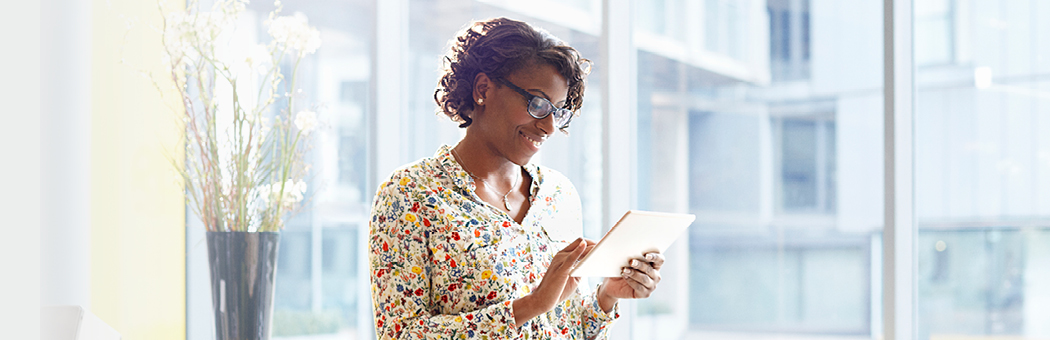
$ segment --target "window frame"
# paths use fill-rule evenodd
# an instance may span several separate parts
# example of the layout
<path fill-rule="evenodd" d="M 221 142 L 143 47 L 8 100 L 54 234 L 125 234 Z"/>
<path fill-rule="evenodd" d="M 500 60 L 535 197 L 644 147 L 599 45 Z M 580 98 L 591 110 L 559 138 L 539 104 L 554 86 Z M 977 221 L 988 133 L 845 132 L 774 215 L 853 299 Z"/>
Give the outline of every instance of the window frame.
<path fill-rule="evenodd" d="M 913 30 L 913 0 L 883 0 L 884 44 L 884 145 L 885 149 L 884 224 L 881 252 L 883 264 L 881 330 L 887 340 L 903 340 L 916 339 L 917 294 L 915 244 L 917 230 L 914 215 L 913 139 L 914 81 Z M 607 65 L 597 69 L 605 83 L 601 90 L 602 152 L 602 169 L 605 188 L 602 192 L 603 225 L 609 225 L 625 209 L 634 205 L 633 194 L 637 192 L 634 161 L 637 155 L 634 123 L 636 116 L 636 61 L 637 48 L 633 32 L 632 1 L 601 0 L 601 54 Z M 403 66 L 408 56 L 403 49 L 407 44 L 408 0 L 376 1 L 374 14 L 375 38 L 371 84 L 374 89 L 369 98 L 376 104 L 367 111 L 368 148 L 367 187 L 374 188 L 380 177 L 407 161 L 398 127 L 407 114 L 407 99 L 399 95 L 407 85 Z M 186 232 L 188 257 L 195 241 L 201 238 L 203 230 L 188 213 Z M 621 327 L 631 328 L 636 310 L 631 302 L 621 305 Z M 366 312 L 360 314 L 358 324 L 371 324 L 370 304 L 361 304 Z M 187 315 L 193 302 L 189 300 L 190 281 L 203 279 L 187 271 Z M 767 69 L 765 75 L 742 72 L 744 78 L 767 82 L 769 77 Z M 360 327 L 359 337 L 374 338 L 372 327 Z M 615 332 L 612 339 L 629 339 L 632 332 Z M 359 268 L 367 268 L 367 254 L 359 254 Z M 362 288 L 362 301 L 370 301 L 368 289 Z M 187 335 L 192 334 L 191 322 L 187 322 Z M 612 187 L 611 183 L 630 183 Z"/>

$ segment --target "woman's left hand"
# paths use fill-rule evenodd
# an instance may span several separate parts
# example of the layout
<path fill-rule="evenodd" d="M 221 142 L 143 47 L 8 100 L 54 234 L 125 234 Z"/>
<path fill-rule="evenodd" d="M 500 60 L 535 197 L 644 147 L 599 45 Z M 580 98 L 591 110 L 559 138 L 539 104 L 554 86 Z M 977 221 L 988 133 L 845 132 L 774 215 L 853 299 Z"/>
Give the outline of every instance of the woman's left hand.
<path fill-rule="evenodd" d="M 661 279 L 659 271 L 665 260 L 662 254 L 654 252 L 645 254 L 642 259 L 632 259 L 623 270 L 620 277 L 606 278 L 603 283 L 598 293 L 599 303 L 604 311 L 610 311 L 616 301 L 620 299 L 637 299 L 649 297 L 656 288 Z"/>

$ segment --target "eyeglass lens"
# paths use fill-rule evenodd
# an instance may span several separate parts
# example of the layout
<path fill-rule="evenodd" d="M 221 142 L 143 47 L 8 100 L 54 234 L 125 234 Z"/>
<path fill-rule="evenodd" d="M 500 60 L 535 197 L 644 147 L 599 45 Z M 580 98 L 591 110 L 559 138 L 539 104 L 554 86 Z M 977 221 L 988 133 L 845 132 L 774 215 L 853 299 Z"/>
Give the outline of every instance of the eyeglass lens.
<path fill-rule="evenodd" d="M 560 128 L 561 128 L 567 125 L 572 114 L 567 110 L 554 107 L 549 101 L 541 97 L 533 97 L 529 104 L 528 110 L 535 118 L 540 119 L 546 118 L 546 116 L 553 114 L 555 123 Z"/>

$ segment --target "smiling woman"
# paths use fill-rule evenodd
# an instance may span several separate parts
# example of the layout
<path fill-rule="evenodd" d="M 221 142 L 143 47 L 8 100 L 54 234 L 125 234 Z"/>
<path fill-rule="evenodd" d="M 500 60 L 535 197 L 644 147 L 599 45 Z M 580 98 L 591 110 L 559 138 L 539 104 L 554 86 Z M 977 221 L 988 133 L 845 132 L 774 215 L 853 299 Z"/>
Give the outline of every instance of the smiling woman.
<path fill-rule="evenodd" d="M 564 130 L 582 103 L 583 81 L 590 64 L 571 47 L 550 35 L 523 22 L 501 18 L 470 24 L 454 41 L 445 70 L 434 96 L 442 112 L 467 129 L 457 146 L 441 146 L 435 155 L 398 169 L 377 190 L 370 223 L 370 265 L 376 328 L 378 338 L 533 338 L 582 339 L 608 338 L 610 324 L 618 318 L 617 300 L 648 297 L 660 280 L 661 254 L 637 254 L 646 261 L 633 261 L 620 277 L 606 279 L 592 294 L 577 289 L 581 279 L 568 276 L 573 263 L 590 251 L 594 242 L 580 238 L 582 231 L 581 202 L 574 187 L 565 176 L 549 168 L 529 162 L 555 130 Z"/>

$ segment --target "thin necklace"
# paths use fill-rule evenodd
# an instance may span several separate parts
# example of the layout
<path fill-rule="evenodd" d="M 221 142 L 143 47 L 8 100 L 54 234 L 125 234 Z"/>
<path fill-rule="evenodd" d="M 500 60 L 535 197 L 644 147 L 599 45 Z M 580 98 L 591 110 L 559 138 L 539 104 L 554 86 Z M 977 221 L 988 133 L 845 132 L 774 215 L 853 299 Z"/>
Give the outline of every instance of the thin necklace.
<path fill-rule="evenodd" d="M 461 162 L 461 158 L 456 152 L 454 148 L 450 149 L 452 153 L 458 161 L 460 161 L 461 168 L 466 172 L 473 178 L 480 179 L 486 186 L 495 190 L 496 188 L 495 186 L 488 182 L 483 178 L 473 175 Z M 504 205 L 508 212 L 511 210 L 511 207 L 508 199 L 509 193 L 513 191 L 517 187 L 519 183 L 521 178 L 520 171 L 517 171 L 518 176 L 516 176 L 514 184 L 510 188 L 503 196 L 503 201 Z"/>

